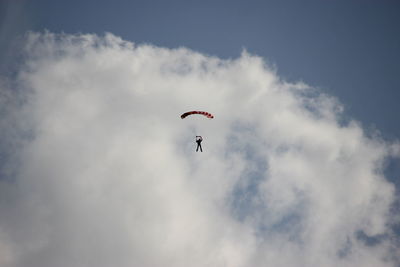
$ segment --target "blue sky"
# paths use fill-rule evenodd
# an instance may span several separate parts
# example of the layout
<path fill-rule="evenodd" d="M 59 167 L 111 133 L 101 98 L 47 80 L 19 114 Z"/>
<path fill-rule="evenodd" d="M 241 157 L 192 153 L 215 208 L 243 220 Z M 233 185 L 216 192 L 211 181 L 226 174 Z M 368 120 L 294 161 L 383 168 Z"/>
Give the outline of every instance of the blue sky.
<path fill-rule="evenodd" d="M 263 266 L 266 262 L 281 266 L 398 266 L 399 230 L 400 132 L 399 115 L 400 39 L 400 4 L 392 1 L 120 1 L 2 0 L 0 4 L 0 97 L 1 110 L 0 177 L 0 229 L 0 266 L 70 266 L 77 264 L 96 266 L 156 266 L 161 264 L 173 266 Z M 215 119 L 210 121 L 199 118 L 181 120 L 178 115 L 195 106 L 214 113 Z M 191 138 L 200 130 L 205 137 L 203 154 L 195 154 Z"/>
<path fill-rule="evenodd" d="M 400 76 L 400 40 L 399 19 L 400 4 L 395 1 L 222 1 L 118 1 L 111 3 L 107 1 L 40 1 L 15 1 L 21 5 L 19 13 L 8 19 L 21 28 L 14 26 L 19 32 L 27 30 L 75 33 L 98 33 L 110 32 L 136 43 L 146 43 L 173 48 L 184 46 L 208 54 L 224 58 L 231 58 L 239 56 L 243 48 L 266 59 L 269 63 L 274 64 L 282 77 L 291 81 L 302 80 L 313 86 L 319 87 L 338 97 L 350 114 L 363 122 L 368 127 L 376 127 L 386 136 L 391 138 L 400 136 L 400 125 L 397 118 L 399 112 L 397 102 L 400 97 L 398 77 Z"/>

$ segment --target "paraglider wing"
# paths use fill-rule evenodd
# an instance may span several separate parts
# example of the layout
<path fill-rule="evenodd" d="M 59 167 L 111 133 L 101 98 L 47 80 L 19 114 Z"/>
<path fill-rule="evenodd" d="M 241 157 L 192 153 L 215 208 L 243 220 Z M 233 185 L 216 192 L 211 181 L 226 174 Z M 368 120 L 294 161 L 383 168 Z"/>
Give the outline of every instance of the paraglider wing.
<path fill-rule="evenodd" d="M 197 114 L 206 116 L 206 117 L 211 119 L 215 117 L 210 113 L 203 111 L 188 111 L 190 112 L 186 112 L 181 115 L 182 120 L 183 119 L 190 115 Z"/>

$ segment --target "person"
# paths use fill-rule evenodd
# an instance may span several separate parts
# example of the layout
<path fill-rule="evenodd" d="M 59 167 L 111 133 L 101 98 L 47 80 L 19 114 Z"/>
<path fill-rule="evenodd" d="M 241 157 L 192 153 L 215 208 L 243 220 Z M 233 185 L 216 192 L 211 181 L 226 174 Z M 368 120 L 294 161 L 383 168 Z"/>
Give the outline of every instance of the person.
<path fill-rule="evenodd" d="M 197 145 L 196 152 L 198 152 L 199 147 L 201 152 L 202 152 L 201 142 L 203 141 L 203 138 L 200 136 L 196 136 L 196 141 Z"/>

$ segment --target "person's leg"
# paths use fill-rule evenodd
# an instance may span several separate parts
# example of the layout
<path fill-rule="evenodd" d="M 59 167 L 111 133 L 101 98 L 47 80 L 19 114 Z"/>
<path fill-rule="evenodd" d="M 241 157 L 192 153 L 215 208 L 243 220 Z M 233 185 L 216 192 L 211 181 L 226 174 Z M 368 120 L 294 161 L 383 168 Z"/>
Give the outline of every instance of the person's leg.
<path fill-rule="evenodd" d="M 199 146 L 199 144 L 197 144 L 196 152 L 198 152 Z"/>
<path fill-rule="evenodd" d="M 202 149 L 201 144 L 199 145 L 200 147 L 200 151 L 203 152 Z"/>

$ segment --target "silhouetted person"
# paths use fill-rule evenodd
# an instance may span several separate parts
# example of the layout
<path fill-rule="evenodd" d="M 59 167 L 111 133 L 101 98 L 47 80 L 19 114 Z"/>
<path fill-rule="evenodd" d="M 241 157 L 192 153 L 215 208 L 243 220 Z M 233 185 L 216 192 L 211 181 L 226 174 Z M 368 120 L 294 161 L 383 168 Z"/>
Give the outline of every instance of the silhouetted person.
<path fill-rule="evenodd" d="M 201 152 L 202 152 L 202 150 L 201 143 L 203 139 L 201 136 L 196 136 L 196 141 L 197 145 L 196 152 L 198 152 L 199 147 Z"/>

